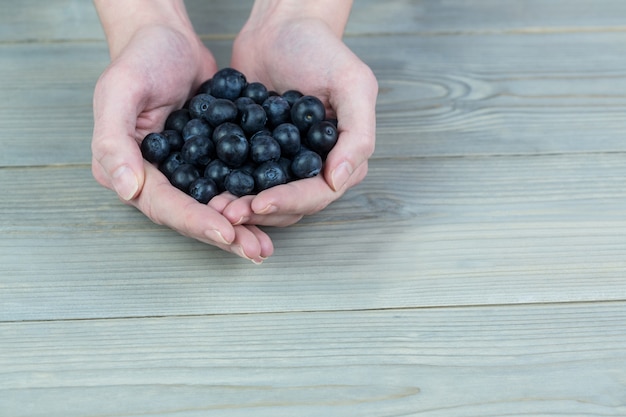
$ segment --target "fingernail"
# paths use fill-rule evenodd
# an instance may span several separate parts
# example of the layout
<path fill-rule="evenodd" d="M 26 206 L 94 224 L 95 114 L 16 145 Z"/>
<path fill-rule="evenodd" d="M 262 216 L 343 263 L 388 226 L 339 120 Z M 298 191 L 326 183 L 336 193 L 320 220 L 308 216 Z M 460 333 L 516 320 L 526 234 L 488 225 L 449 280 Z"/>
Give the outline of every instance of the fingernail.
<path fill-rule="evenodd" d="M 331 179 L 332 187 L 336 192 L 343 187 L 353 171 L 352 168 L 348 162 L 342 162 L 331 174 Z"/>
<path fill-rule="evenodd" d="M 234 253 L 241 257 L 249 260 L 252 261 L 252 259 L 246 255 L 243 249 L 240 245 L 233 245 L 231 248 Z"/>
<path fill-rule="evenodd" d="M 231 242 L 227 241 L 224 237 L 221 232 L 215 229 L 213 229 L 205 232 L 205 234 L 208 238 L 212 240 L 221 242 L 224 244 L 228 245 L 233 242 Z"/>
<path fill-rule="evenodd" d="M 135 195 L 139 187 L 137 179 L 132 170 L 127 165 L 123 165 L 117 169 L 113 172 L 112 177 L 113 186 L 115 190 L 121 198 L 127 201 L 131 200 Z"/>
<path fill-rule="evenodd" d="M 247 216 L 242 216 L 237 222 L 233 223 L 234 226 L 239 225 L 246 223 L 249 219 Z"/>
<path fill-rule="evenodd" d="M 257 214 L 270 214 L 274 213 L 278 211 L 278 208 L 272 204 L 269 204 L 266 206 L 261 210 L 254 212 Z"/>

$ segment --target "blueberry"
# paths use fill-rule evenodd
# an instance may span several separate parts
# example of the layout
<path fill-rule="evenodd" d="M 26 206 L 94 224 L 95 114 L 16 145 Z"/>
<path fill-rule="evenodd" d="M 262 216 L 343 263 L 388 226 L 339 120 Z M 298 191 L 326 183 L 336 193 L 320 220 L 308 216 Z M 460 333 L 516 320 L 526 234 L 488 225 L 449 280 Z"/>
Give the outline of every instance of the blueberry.
<path fill-rule="evenodd" d="M 288 90 L 282 94 L 282 97 L 286 99 L 290 105 L 291 106 L 293 106 L 295 102 L 296 101 L 301 97 L 304 95 L 300 92 L 296 90 Z"/>
<path fill-rule="evenodd" d="M 199 87 L 196 94 L 211 94 L 212 79 L 207 79 L 209 80 L 204 81 Z"/>
<path fill-rule="evenodd" d="M 257 132 L 250 136 L 250 141 L 252 141 L 255 137 L 260 136 L 272 136 L 272 132 L 268 129 L 265 128 Z"/>
<path fill-rule="evenodd" d="M 238 114 L 237 108 L 233 102 L 227 99 L 220 98 L 215 100 L 209 104 L 208 108 L 204 114 L 204 118 L 214 127 L 226 122 L 235 122 Z"/>
<path fill-rule="evenodd" d="M 175 130 L 181 132 L 186 124 L 191 120 L 191 115 L 187 109 L 180 109 L 174 111 L 169 114 L 167 118 L 165 123 L 164 130 Z"/>
<path fill-rule="evenodd" d="M 204 177 L 208 178 L 214 181 L 220 191 L 223 191 L 225 188 L 224 184 L 226 176 L 231 173 L 231 168 L 219 159 L 215 159 L 208 164 L 205 169 L 204 173 Z"/>
<path fill-rule="evenodd" d="M 189 195 L 195 199 L 199 202 L 203 204 L 207 204 L 211 199 L 219 193 L 218 187 L 213 180 L 204 177 L 200 177 L 191 183 L 188 190 Z"/>
<path fill-rule="evenodd" d="M 253 173 L 256 189 L 259 192 L 274 186 L 286 183 L 287 181 L 287 176 L 282 167 L 281 164 L 275 161 L 266 161 L 256 168 Z"/>
<path fill-rule="evenodd" d="M 225 189 L 232 194 L 238 197 L 251 194 L 254 192 L 255 185 L 254 178 L 249 174 L 240 170 L 234 170 L 226 177 L 225 184 Z"/>
<path fill-rule="evenodd" d="M 187 193 L 191 184 L 201 176 L 198 170 L 195 166 L 190 164 L 184 163 L 177 168 L 172 174 L 170 181 L 175 187 Z"/>
<path fill-rule="evenodd" d="M 279 144 L 271 135 L 256 135 L 250 139 L 250 157 L 254 163 L 259 163 L 272 160 L 278 160 L 281 155 L 281 149 Z"/>
<path fill-rule="evenodd" d="M 250 104 L 241 112 L 241 116 L 240 125 L 246 134 L 250 135 L 255 133 L 263 129 L 267 121 L 267 116 L 262 106 L 258 104 Z"/>
<path fill-rule="evenodd" d="M 248 159 L 246 162 L 237 168 L 237 170 L 241 171 L 247 174 L 252 176 L 253 173 L 257 166 L 258 165 Z"/>
<path fill-rule="evenodd" d="M 297 126 L 301 133 L 305 134 L 312 125 L 325 119 L 325 108 L 323 103 L 316 97 L 307 95 L 298 99 L 291 108 L 291 119 L 293 124 Z"/>
<path fill-rule="evenodd" d="M 282 157 L 278 160 L 278 164 L 282 167 L 283 171 L 286 175 L 287 182 L 290 182 L 296 179 L 293 174 L 291 170 L 291 166 L 292 160 L 284 157 Z"/>
<path fill-rule="evenodd" d="M 262 104 L 269 96 L 268 90 L 262 83 L 258 82 L 251 82 L 243 89 L 241 93 L 241 97 L 247 97 L 251 98 L 254 102 L 258 104 Z"/>
<path fill-rule="evenodd" d="M 190 137 L 198 135 L 204 136 L 211 137 L 213 132 L 213 128 L 205 120 L 199 119 L 191 119 L 185 126 L 182 131 L 182 136 L 184 141 L 187 141 Z"/>
<path fill-rule="evenodd" d="M 338 133 L 336 128 L 330 121 L 322 121 L 312 125 L 308 131 L 307 136 L 307 146 L 312 150 L 318 153 L 322 156 L 325 156 L 335 145 L 338 139 Z"/>
<path fill-rule="evenodd" d="M 321 171 L 323 162 L 319 154 L 310 150 L 303 148 L 293 159 L 291 165 L 291 171 L 296 178 L 310 178 L 318 175 Z"/>
<path fill-rule="evenodd" d="M 226 122 L 217 126 L 214 131 L 212 137 L 213 142 L 217 145 L 218 142 L 224 137 L 231 134 L 235 134 L 240 136 L 245 137 L 245 134 L 242 128 L 238 125 L 234 123 L 230 122 Z"/>
<path fill-rule="evenodd" d="M 184 144 L 181 150 L 181 155 L 184 161 L 190 164 L 203 167 L 207 165 L 215 156 L 215 147 L 211 139 L 205 136 L 197 135 L 189 138 Z"/>
<path fill-rule="evenodd" d="M 171 130 L 165 130 L 160 133 L 166 137 L 169 143 L 170 147 L 170 153 L 178 151 L 182 148 L 184 141 L 181 134 L 176 130 L 169 129 Z"/>
<path fill-rule="evenodd" d="M 218 98 L 227 99 L 233 101 L 241 95 L 242 90 L 246 87 L 247 83 L 245 76 L 240 72 L 232 68 L 225 68 L 220 70 L 212 77 L 211 90 L 212 95 Z"/>
<path fill-rule="evenodd" d="M 173 172 L 181 165 L 185 162 L 182 157 L 180 152 L 173 152 L 163 161 L 159 164 L 158 168 L 168 179 L 171 179 Z"/>
<path fill-rule="evenodd" d="M 149 162 L 158 164 L 159 163 L 166 159 L 170 152 L 170 147 L 168 139 L 163 135 L 159 133 L 149 133 L 144 138 L 140 146 L 142 156 Z"/>
<path fill-rule="evenodd" d="M 220 140 L 216 147 L 216 154 L 223 162 L 232 167 L 237 167 L 243 164 L 248 157 L 249 149 L 249 144 L 246 138 L 235 134 L 230 134 Z"/>
<path fill-rule="evenodd" d="M 199 94 L 192 97 L 189 103 L 189 111 L 192 118 L 204 118 L 204 114 L 208 109 L 210 103 L 217 99 L 209 94 L 204 94 Z"/>
<path fill-rule="evenodd" d="M 275 96 L 270 96 L 263 102 L 262 106 L 266 113 L 267 114 L 268 122 L 271 126 L 276 126 L 280 124 L 285 123 L 290 121 L 290 106 L 286 99 L 277 95 L 273 95 Z"/>
<path fill-rule="evenodd" d="M 294 125 L 290 123 L 284 123 L 275 127 L 272 133 L 273 136 L 280 146 L 282 155 L 289 156 L 293 156 L 300 150 L 301 142 L 301 136 L 298 128 Z"/>
<path fill-rule="evenodd" d="M 239 121 L 241 118 L 244 108 L 251 104 L 256 104 L 254 100 L 252 98 L 243 96 L 238 98 L 234 101 L 235 106 L 237 107 L 238 113 L 237 120 Z"/>

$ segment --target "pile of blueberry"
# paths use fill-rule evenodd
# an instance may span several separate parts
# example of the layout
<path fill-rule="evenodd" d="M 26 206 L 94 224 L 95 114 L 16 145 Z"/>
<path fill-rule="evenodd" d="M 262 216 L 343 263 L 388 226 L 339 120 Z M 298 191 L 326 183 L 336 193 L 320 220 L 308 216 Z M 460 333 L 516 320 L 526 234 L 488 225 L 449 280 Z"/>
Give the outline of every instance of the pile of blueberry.
<path fill-rule="evenodd" d="M 248 82 L 242 73 L 232 68 L 225 68 L 218 71 L 213 77 L 202 84 L 196 94 L 180 109 L 173 111 L 166 120 L 164 130 L 147 134 L 140 145 L 143 158 L 157 166 L 173 185 L 202 203 L 206 203 L 217 194 L 227 191 L 237 196 L 255 194 L 268 188 L 294 180 L 313 177 L 320 173 L 324 160 L 337 141 L 337 120 L 327 119 L 324 105 L 318 98 L 292 90 L 279 94 L 268 90 L 261 82 Z"/>

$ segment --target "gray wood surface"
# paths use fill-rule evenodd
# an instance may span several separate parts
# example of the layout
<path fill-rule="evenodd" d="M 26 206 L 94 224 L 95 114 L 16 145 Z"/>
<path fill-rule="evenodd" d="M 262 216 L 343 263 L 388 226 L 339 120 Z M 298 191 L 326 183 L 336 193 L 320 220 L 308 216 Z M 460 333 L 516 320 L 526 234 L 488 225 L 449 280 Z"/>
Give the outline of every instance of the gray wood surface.
<path fill-rule="evenodd" d="M 327 209 L 286 229 L 267 229 L 276 246 L 275 255 L 259 267 L 155 225 L 94 182 L 90 172 L 93 86 L 109 57 L 92 3 L 78 0 L 4 1 L 0 21 L 0 402 L 0 417 L 173 416 L 626 416 L 626 140 L 626 3 L 618 0 L 355 1 L 345 41 L 375 72 L 379 81 L 377 146 L 367 179 Z M 222 67 L 228 65 L 232 39 L 246 18 L 252 1 L 193 1 L 187 2 L 194 24 Z"/>

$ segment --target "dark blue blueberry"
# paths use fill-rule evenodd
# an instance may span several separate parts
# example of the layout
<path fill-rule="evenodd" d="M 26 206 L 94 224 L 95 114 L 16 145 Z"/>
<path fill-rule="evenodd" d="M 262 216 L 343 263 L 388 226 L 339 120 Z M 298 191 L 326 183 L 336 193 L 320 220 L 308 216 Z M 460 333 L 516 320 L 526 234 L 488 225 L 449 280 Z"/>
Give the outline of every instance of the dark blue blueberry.
<path fill-rule="evenodd" d="M 140 146 L 141 151 L 143 158 L 152 163 L 158 164 L 159 163 L 166 159 L 170 152 L 170 147 L 168 139 L 164 135 L 154 132 L 145 136 Z"/>
<path fill-rule="evenodd" d="M 251 104 L 256 104 L 253 99 L 252 99 L 248 97 L 242 97 L 244 96 L 237 98 L 234 102 L 234 103 L 237 108 L 238 112 L 237 120 L 239 121 L 241 118 L 244 108 Z"/>
<path fill-rule="evenodd" d="M 188 190 L 189 195 L 195 199 L 199 202 L 203 204 L 207 204 L 212 198 L 216 196 L 219 192 L 218 188 L 214 181 L 208 178 L 200 177 L 191 183 Z"/>
<path fill-rule="evenodd" d="M 262 106 L 258 104 L 249 104 L 241 113 L 240 125 L 246 134 L 251 135 L 263 129 L 267 121 L 267 116 Z"/>
<path fill-rule="evenodd" d="M 226 176 L 232 171 L 231 168 L 219 159 L 215 159 L 208 164 L 205 169 L 204 173 L 204 177 L 208 178 L 214 181 L 220 191 L 223 191 L 225 188 L 224 184 Z"/>
<path fill-rule="evenodd" d="M 253 194 L 255 188 L 255 184 L 254 179 L 251 175 L 240 170 L 234 170 L 226 177 L 225 184 L 225 189 L 232 194 L 238 197 Z"/>
<path fill-rule="evenodd" d="M 235 134 L 231 134 L 226 136 L 219 141 L 216 147 L 216 153 L 218 158 L 231 167 L 238 167 L 244 163 L 248 157 L 249 149 L 249 144 L 246 138 Z"/>
<path fill-rule="evenodd" d="M 249 139 L 252 140 L 256 137 L 259 136 L 272 136 L 272 132 L 268 129 L 263 129 L 253 134 Z"/>
<path fill-rule="evenodd" d="M 272 160 L 278 160 L 281 155 L 281 148 L 277 141 L 271 135 L 256 135 L 250 139 L 250 157 L 254 163 L 259 163 Z"/>
<path fill-rule="evenodd" d="M 250 175 L 252 175 L 257 166 L 258 165 L 253 162 L 249 160 L 237 168 L 238 170 L 246 173 Z"/>
<path fill-rule="evenodd" d="M 230 122 L 226 122 L 217 126 L 213 132 L 212 139 L 215 145 L 224 137 L 228 135 L 235 134 L 240 136 L 245 137 L 245 134 L 242 128 L 238 125 L 234 123 Z"/>
<path fill-rule="evenodd" d="M 169 155 L 166 159 L 159 164 L 159 169 L 168 179 L 171 179 L 173 172 L 181 165 L 185 162 L 182 157 L 180 152 L 174 152 Z"/>
<path fill-rule="evenodd" d="M 262 104 L 269 96 L 267 88 L 262 83 L 258 82 L 251 82 L 242 90 L 241 95 L 243 97 L 248 97 L 255 101 L 254 102 L 258 104 Z"/>
<path fill-rule="evenodd" d="M 209 80 L 204 81 L 199 87 L 196 94 L 211 94 L 212 79 L 207 79 Z"/>
<path fill-rule="evenodd" d="M 184 141 L 187 141 L 190 137 L 198 135 L 204 136 L 211 137 L 213 132 L 213 127 L 208 124 L 205 120 L 199 119 L 191 119 L 185 126 L 182 131 L 182 136 Z"/>
<path fill-rule="evenodd" d="M 160 133 L 167 138 L 170 145 L 170 153 L 178 151 L 181 149 L 184 142 L 181 133 L 176 130 L 171 129 L 169 130 L 165 130 Z"/>
<path fill-rule="evenodd" d="M 286 157 L 281 157 L 278 161 L 279 164 L 282 168 L 285 174 L 286 174 L 287 182 L 290 182 L 296 179 L 293 174 L 291 170 L 291 163 L 292 163 L 291 159 L 285 158 Z"/>
<path fill-rule="evenodd" d="M 209 137 L 197 135 L 189 138 L 184 144 L 181 150 L 181 156 L 185 162 L 201 167 L 206 166 L 215 156 L 215 148 L 213 143 Z"/>
<path fill-rule="evenodd" d="M 191 115 L 187 109 L 178 109 L 169 114 L 165 122 L 164 130 L 175 130 L 182 133 L 184 127 L 191 119 Z"/>
<path fill-rule="evenodd" d="M 257 193 L 264 190 L 287 182 L 287 175 L 284 171 L 280 163 L 276 161 L 267 161 L 258 166 L 253 172 L 253 176 Z"/>
<path fill-rule="evenodd" d="M 177 168 L 172 174 L 170 181 L 172 185 L 181 190 L 187 193 L 191 184 L 201 176 L 198 170 L 195 166 L 190 164 L 184 163 Z"/>
<path fill-rule="evenodd" d="M 286 99 L 290 105 L 291 106 L 293 106 L 295 102 L 296 101 L 301 97 L 304 95 L 300 92 L 296 90 L 288 90 L 282 94 L 282 97 Z"/>
<path fill-rule="evenodd" d="M 240 72 L 232 68 L 224 68 L 220 70 L 213 76 L 211 86 L 211 94 L 216 97 L 233 101 L 238 98 L 245 87 L 246 87 L 247 83 L 245 76 Z"/>
<path fill-rule="evenodd" d="M 329 123 L 333 124 L 336 129 L 338 128 L 338 120 L 335 118 L 327 118 L 326 121 L 331 122 Z"/>
<path fill-rule="evenodd" d="M 273 95 L 275 96 L 270 96 L 263 102 L 262 106 L 265 111 L 267 115 L 268 120 L 268 124 L 272 126 L 277 126 L 280 124 L 285 123 L 290 121 L 290 106 L 286 99 L 277 95 Z"/>
<path fill-rule="evenodd" d="M 283 123 L 274 128 L 272 135 L 279 144 L 281 149 L 281 154 L 290 157 L 296 154 L 300 150 L 301 144 L 301 136 L 298 128 L 294 125 L 290 123 Z"/>
<path fill-rule="evenodd" d="M 312 125 L 307 133 L 307 146 L 312 150 L 318 153 L 323 157 L 328 154 L 335 145 L 338 139 L 338 133 L 336 128 L 330 121 L 322 121 Z"/>
<path fill-rule="evenodd" d="M 192 118 L 205 118 L 205 113 L 208 109 L 210 103 L 217 99 L 209 94 L 198 94 L 191 98 L 189 105 L 189 111 Z"/>
<path fill-rule="evenodd" d="M 323 103 L 318 98 L 308 95 L 298 99 L 291 108 L 291 120 L 293 124 L 297 126 L 301 133 L 305 134 L 312 125 L 325 119 L 325 108 Z"/>
<path fill-rule="evenodd" d="M 300 179 L 313 177 L 319 174 L 321 171 L 323 163 L 322 159 L 318 153 L 303 148 L 293 159 L 291 165 L 291 170 L 294 176 Z"/>
<path fill-rule="evenodd" d="M 227 99 L 220 98 L 215 100 L 209 104 L 208 108 L 204 114 L 204 118 L 214 127 L 226 122 L 235 122 L 238 114 L 237 108 L 233 102 Z"/>

